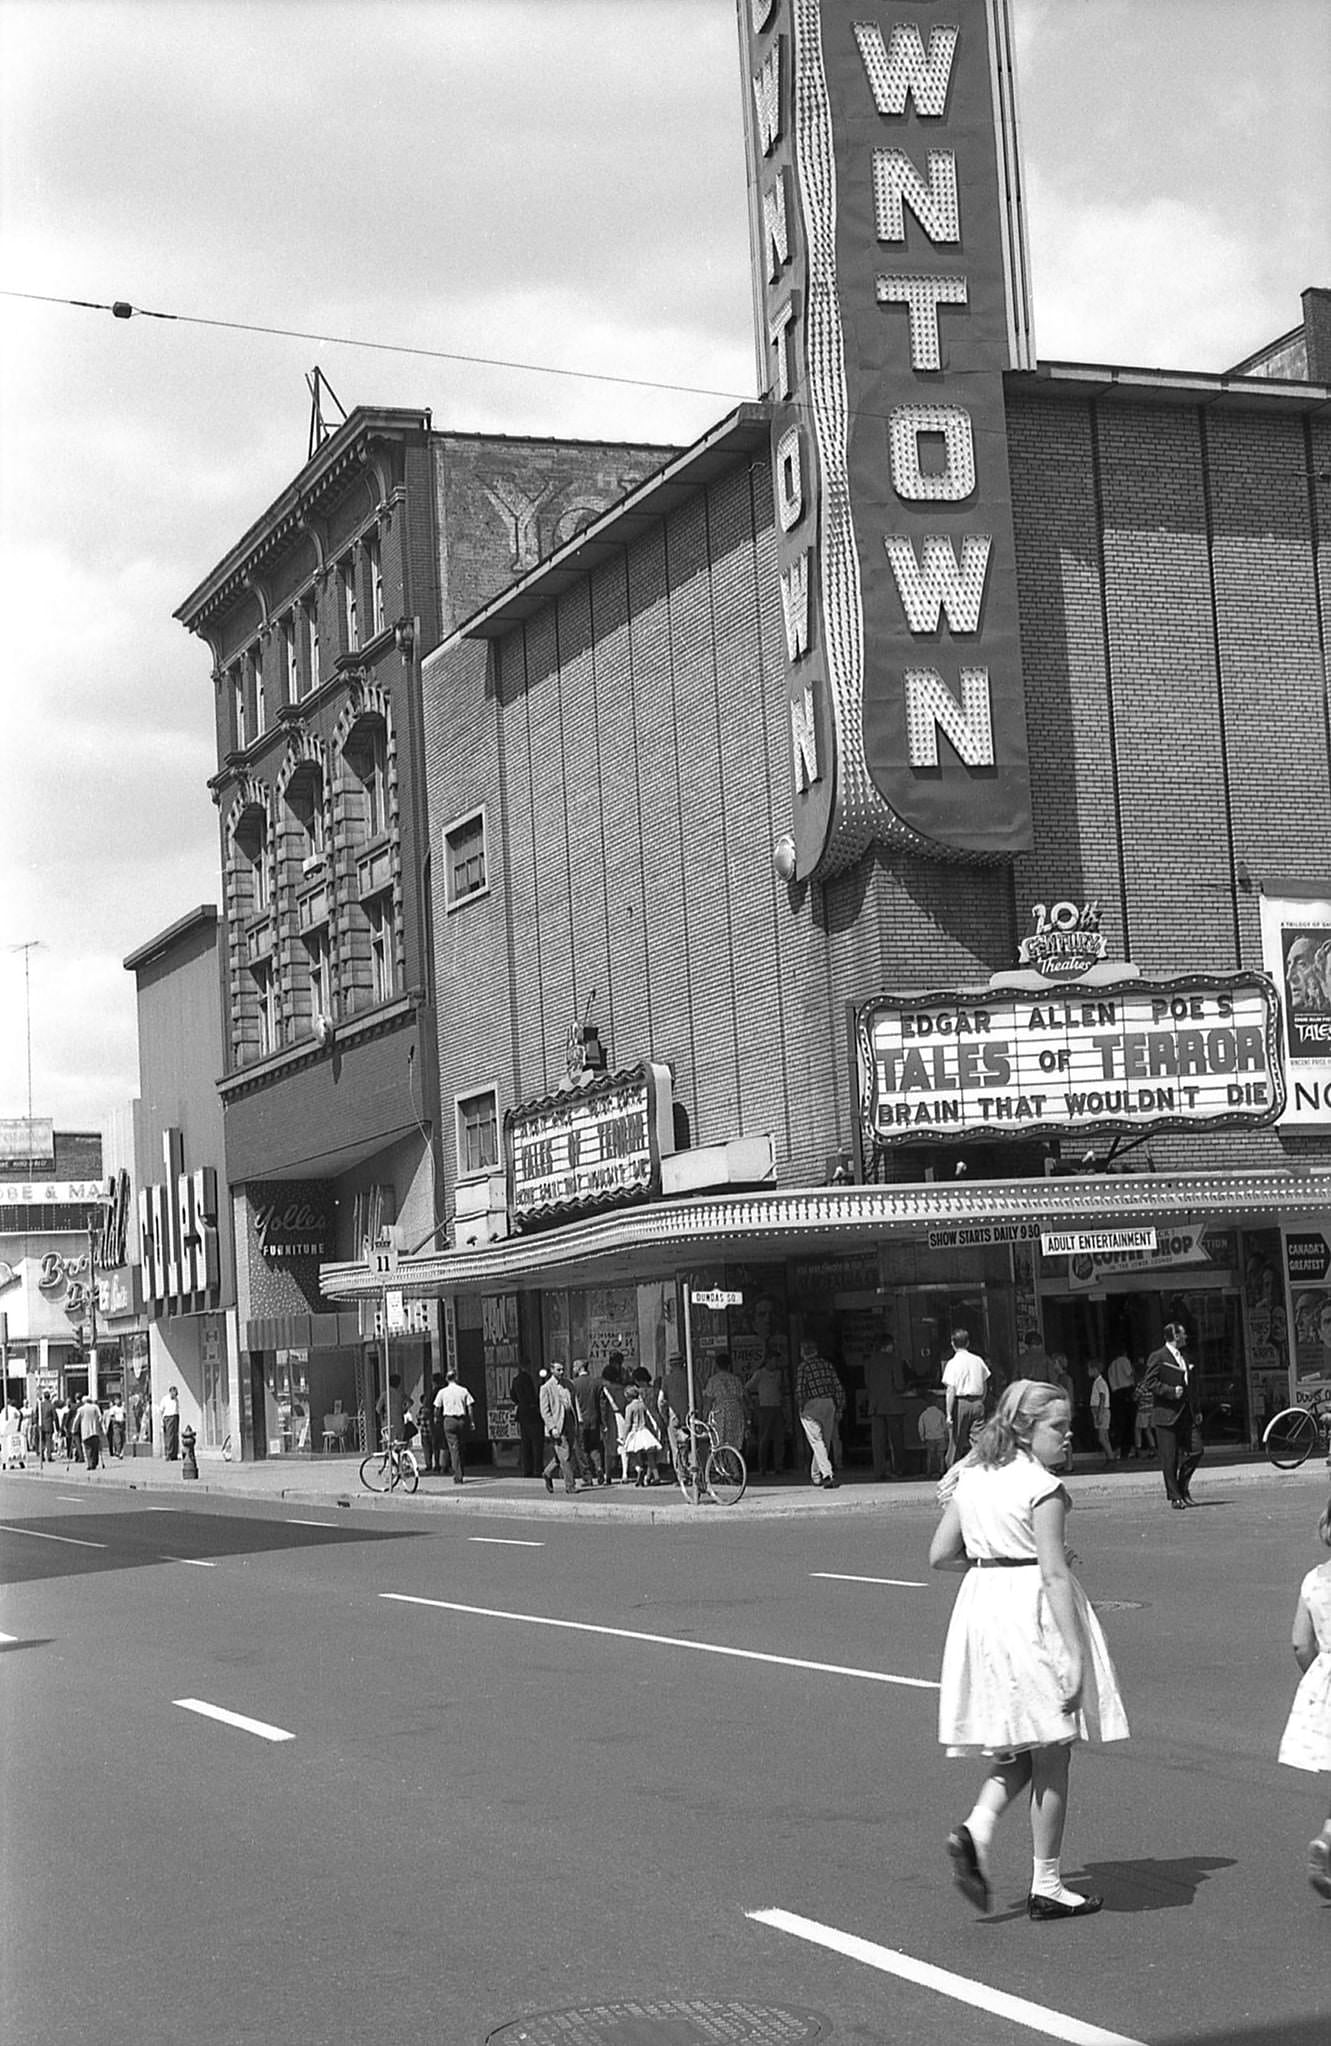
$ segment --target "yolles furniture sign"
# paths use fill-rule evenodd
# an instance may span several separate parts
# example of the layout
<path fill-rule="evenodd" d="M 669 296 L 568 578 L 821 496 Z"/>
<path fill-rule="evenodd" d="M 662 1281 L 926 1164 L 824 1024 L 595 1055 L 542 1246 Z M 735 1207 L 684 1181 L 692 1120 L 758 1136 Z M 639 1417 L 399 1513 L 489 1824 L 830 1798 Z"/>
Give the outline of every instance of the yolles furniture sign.
<path fill-rule="evenodd" d="M 943 857 L 1002 858 L 1031 847 L 1030 803 L 1002 372 L 1031 363 L 1006 0 L 959 0 L 938 23 L 884 0 L 742 0 L 753 256 L 761 304 L 762 383 L 773 401 L 772 456 L 781 604 L 787 661 L 796 874 L 847 865 L 874 838 Z"/>
<path fill-rule="evenodd" d="M 887 995 L 859 1010 L 856 1027 L 864 1145 L 969 1135 L 1011 1136 L 1043 1131 L 1115 1132 L 1199 1126 L 1256 1126 L 1274 1121 L 1284 1099 L 1277 1036 L 1275 988 L 1262 976 L 1238 974 L 1113 983 L 1080 993 Z"/>

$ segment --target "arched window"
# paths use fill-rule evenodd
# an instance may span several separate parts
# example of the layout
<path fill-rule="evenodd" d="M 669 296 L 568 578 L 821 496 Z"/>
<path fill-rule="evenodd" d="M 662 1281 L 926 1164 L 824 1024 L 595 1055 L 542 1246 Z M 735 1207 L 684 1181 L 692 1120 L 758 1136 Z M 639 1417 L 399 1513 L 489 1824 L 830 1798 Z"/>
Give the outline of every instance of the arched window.
<path fill-rule="evenodd" d="M 318 765 L 312 762 L 297 769 L 288 782 L 286 796 L 290 824 L 295 834 L 295 846 L 303 863 L 308 865 L 321 859 L 326 850 L 326 832 L 323 777 Z"/>
<path fill-rule="evenodd" d="M 233 837 L 237 891 L 237 908 L 242 915 L 253 917 L 263 914 L 268 909 L 271 897 L 269 870 L 268 822 L 265 811 L 252 803 L 242 813 L 236 825 Z"/>
<path fill-rule="evenodd" d="M 388 829 L 387 737 L 383 719 L 375 714 L 359 719 L 348 736 L 343 749 L 344 789 L 348 807 L 348 819 L 356 841 L 365 844 L 383 835 Z"/>

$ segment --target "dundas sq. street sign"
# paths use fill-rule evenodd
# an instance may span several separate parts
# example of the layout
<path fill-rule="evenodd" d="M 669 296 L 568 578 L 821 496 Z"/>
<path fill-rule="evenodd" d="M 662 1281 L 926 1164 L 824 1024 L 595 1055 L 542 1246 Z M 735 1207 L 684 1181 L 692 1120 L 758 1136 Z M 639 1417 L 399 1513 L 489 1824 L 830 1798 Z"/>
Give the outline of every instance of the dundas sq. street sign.
<path fill-rule="evenodd" d="M 857 1009 L 854 1019 L 862 1131 L 866 1153 L 883 1144 L 964 1138 L 1263 1126 L 1276 1121 L 1284 1102 L 1276 988 L 1262 973 L 1238 973 L 1104 982 L 1084 989 L 1051 986 L 1048 991 L 980 991 L 882 995 Z"/>

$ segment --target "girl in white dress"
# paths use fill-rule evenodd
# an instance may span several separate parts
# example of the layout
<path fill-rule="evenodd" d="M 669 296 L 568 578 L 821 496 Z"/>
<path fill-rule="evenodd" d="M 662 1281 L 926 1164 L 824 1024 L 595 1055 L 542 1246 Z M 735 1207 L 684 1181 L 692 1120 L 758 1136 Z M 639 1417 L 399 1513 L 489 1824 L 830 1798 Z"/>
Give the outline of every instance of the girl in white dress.
<path fill-rule="evenodd" d="M 1278 1761 L 1289 1766 L 1318 1773 L 1331 1772 L 1331 1565 L 1331 1561 L 1313 1568 L 1301 1583 L 1291 1642 L 1302 1674 L 1278 1751 Z M 1318 1894 L 1331 1900 L 1331 1814 L 1317 1837 L 1309 1844 L 1307 1865 L 1309 1881 Z M 1329 1502 L 1318 1523 L 1318 1534 L 1324 1545 L 1331 1548 L 1331 1506 Z"/>
<path fill-rule="evenodd" d="M 1128 1737 L 1118 1684 L 1099 1623 L 1068 1566 L 1065 1533 L 1069 1497 L 1055 1474 L 1070 1446 L 1070 1404 L 1060 1387 L 1019 1379 L 1007 1387 L 991 1420 L 978 1433 L 962 1465 L 929 1551 L 932 1568 L 969 1565 L 955 1603 L 943 1654 L 939 1714 L 940 1738 L 950 1755 L 986 1754 L 993 1764 L 970 1815 L 948 1838 L 956 1885 L 979 1910 L 990 1910 L 989 1856 L 997 1820 L 1016 1797 L 1029 1792 L 1034 1863 L 1027 1915 L 1036 1920 L 1086 1916 L 1101 1909 L 1102 1899 L 1068 1890 L 1060 1870 L 1071 1746 L 1089 1736 L 1105 1741 Z"/>

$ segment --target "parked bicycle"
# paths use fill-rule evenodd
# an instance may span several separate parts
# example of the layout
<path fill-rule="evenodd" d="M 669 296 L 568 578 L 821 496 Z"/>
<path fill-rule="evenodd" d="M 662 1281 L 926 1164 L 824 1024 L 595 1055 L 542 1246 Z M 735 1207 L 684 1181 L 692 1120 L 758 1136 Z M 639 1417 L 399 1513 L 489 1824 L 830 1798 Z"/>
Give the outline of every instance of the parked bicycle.
<path fill-rule="evenodd" d="M 378 1493 L 401 1489 L 410 1494 L 416 1493 L 419 1481 L 419 1468 L 414 1454 L 404 1441 L 395 1440 L 378 1451 L 369 1453 L 360 1464 L 360 1481 L 366 1489 Z"/>
<path fill-rule="evenodd" d="M 1263 1432 L 1262 1445 L 1272 1465 L 1279 1470 L 1297 1469 L 1319 1445 L 1331 1464 L 1331 1400 L 1324 1395 L 1310 1395 L 1306 1402 L 1291 1406 L 1276 1414 Z"/>
<path fill-rule="evenodd" d="M 721 1441 L 714 1423 L 692 1412 L 680 1430 L 676 1453 L 676 1475 L 682 1491 L 691 1504 L 697 1504 L 704 1489 L 716 1503 L 726 1505 L 738 1503 L 747 1486 L 747 1467 L 740 1451 Z"/>

